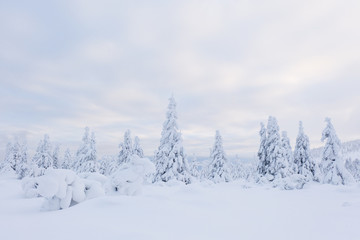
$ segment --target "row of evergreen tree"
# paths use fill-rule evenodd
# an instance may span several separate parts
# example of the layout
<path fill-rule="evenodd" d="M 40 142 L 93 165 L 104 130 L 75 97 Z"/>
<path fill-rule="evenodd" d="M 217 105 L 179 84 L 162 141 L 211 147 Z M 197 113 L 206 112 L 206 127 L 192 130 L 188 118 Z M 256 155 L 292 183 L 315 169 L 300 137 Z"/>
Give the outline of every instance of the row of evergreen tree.
<path fill-rule="evenodd" d="M 344 162 L 341 156 L 341 143 L 331 122 L 330 118 L 326 118 L 326 126 L 322 133 L 322 142 L 326 141 L 321 161 L 318 165 L 312 158 L 310 152 L 310 144 L 308 136 L 305 134 L 302 122 L 299 123 L 299 130 L 293 153 L 286 131 L 282 131 L 282 135 L 280 138 L 279 127 L 276 118 L 269 116 L 267 127 L 261 122 L 260 139 L 260 146 L 258 151 L 259 163 L 257 170 L 260 177 L 264 177 L 270 181 L 277 179 L 285 178 L 295 174 L 304 176 L 307 181 L 316 181 L 325 183 L 340 184 L 346 184 L 352 182 L 353 178 L 344 166 Z"/>
<path fill-rule="evenodd" d="M 215 142 L 211 150 L 210 162 L 207 166 L 203 166 L 196 161 L 188 162 L 182 142 L 182 138 L 177 123 L 176 103 L 173 95 L 170 99 L 161 135 L 160 144 L 153 158 L 156 168 L 156 172 L 152 178 L 152 182 L 176 180 L 190 184 L 194 178 L 210 179 L 215 182 L 227 182 L 239 177 L 252 178 L 259 182 L 265 180 L 271 182 L 277 179 L 285 179 L 294 175 L 301 175 L 308 181 L 317 181 L 336 184 L 345 184 L 351 181 L 352 177 L 345 168 L 340 153 L 340 143 L 330 119 L 326 119 L 327 124 L 322 134 L 322 141 L 326 141 L 321 163 L 319 165 L 311 158 L 309 138 L 304 132 L 302 122 L 299 123 L 299 132 L 297 137 L 294 151 L 293 152 L 286 132 L 282 132 L 281 138 L 279 127 L 276 119 L 270 116 L 266 127 L 261 122 L 260 137 L 260 147 L 257 155 L 259 160 L 257 166 L 254 170 L 248 169 L 246 174 L 243 173 L 244 169 L 239 165 L 235 166 L 228 161 L 223 147 L 222 138 L 218 130 L 215 135 Z M 28 160 L 26 144 L 22 144 L 17 141 L 13 144 L 8 143 L 4 162 L 1 167 L 2 171 L 11 170 L 15 171 L 20 178 L 42 175 L 47 168 L 56 168 L 71 169 L 79 173 L 86 172 L 97 172 L 110 176 L 122 165 L 130 162 L 133 154 L 143 158 L 144 154 L 139 138 L 135 136 L 133 144 L 130 129 L 125 132 L 123 142 L 119 145 L 120 149 L 117 157 L 105 156 L 99 160 L 97 159 L 95 134 L 86 127 L 82 142 L 74 157 L 68 148 L 61 162 L 59 158 L 59 145 L 52 146 L 47 134 L 40 142 L 32 159 Z"/>
<path fill-rule="evenodd" d="M 31 159 L 28 159 L 27 148 L 26 143 L 16 139 L 14 144 L 8 142 L 6 150 L 5 158 L 1 166 L 2 172 L 10 171 L 14 171 L 18 176 L 21 179 L 27 176 L 39 176 L 44 174 L 45 170 L 49 168 L 58 169 L 70 169 L 78 173 L 91 172 L 98 172 L 105 175 L 109 175 L 115 171 L 117 166 L 130 161 L 131 156 L 135 154 L 142 158 L 144 154 L 139 142 L 139 138 L 135 137 L 133 146 L 132 142 L 130 130 L 125 131 L 124 142 L 120 144 L 120 151 L 117 159 L 106 156 L 99 160 L 97 159 L 95 135 L 92 131 L 90 135 L 90 129 L 86 126 L 82 141 L 82 142 L 74 156 L 68 148 L 65 152 L 62 161 L 59 158 L 59 153 L 60 145 L 51 143 L 48 135 L 44 135 L 44 139 L 39 142 L 37 149 L 34 155 Z"/>

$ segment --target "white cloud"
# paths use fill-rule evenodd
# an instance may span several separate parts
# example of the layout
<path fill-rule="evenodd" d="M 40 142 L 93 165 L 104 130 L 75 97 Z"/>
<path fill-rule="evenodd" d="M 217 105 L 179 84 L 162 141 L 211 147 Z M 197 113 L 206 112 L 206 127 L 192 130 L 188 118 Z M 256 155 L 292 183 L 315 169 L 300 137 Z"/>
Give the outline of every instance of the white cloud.
<path fill-rule="evenodd" d="M 107 0 L 101 1 L 65 1 L 54 7 L 50 3 L 24 4 L 20 7 L 10 2 L 5 4 L 1 15 L 0 63 L 0 109 L 3 117 L 0 121 L 0 138 L 7 139 L 11 132 L 26 131 L 28 139 L 36 143 L 47 131 L 57 141 L 75 144 L 80 141 L 84 125 L 88 125 L 97 132 L 99 146 L 106 150 L 98 151 L 104 153 L 112 148 L 115 153 L 124 131 L 128 128 L 141 137 L 147 154 L 151 154 L 157 146 L 165 114 L 168 96 L 173 92 L 178 102 L 179 122 L 188 151 L 206 155 L 212 144 L 214 131 L 219 128 L 223 134 L 225 147 L 229 154 L 240 154 L 253 157 L 252 152 L 257 150 L 259 121 L 266 122 L 268 114 L 278 117 L 281 128 L 289 131 L 289 136 L 295 141 L 298 120 L 303 120 L 305 128 L 314 145 L 319 145 L 324 116 L 332 117 L 341 139 L 348 140 L 360 137 L 360 109 L 356 106 L 359 99 L 357 91 L 360 74 L 358 57 L 360 53 L 358 24 L 360 7 L 358 2 L 320 1 L 291 2 L 282 0 L 269 2 L 233 1 L 128 2 Z"/>

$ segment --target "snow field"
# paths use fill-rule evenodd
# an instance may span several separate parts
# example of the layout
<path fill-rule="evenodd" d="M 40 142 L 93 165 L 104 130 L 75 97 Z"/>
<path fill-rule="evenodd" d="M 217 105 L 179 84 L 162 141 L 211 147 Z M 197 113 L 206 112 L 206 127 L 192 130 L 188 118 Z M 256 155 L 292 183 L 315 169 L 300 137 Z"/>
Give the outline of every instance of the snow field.
<path fill-rule="evenodd" d="M 41 211 L 44 198 L 24 198 L 20 181 L 9 177 L 0 179 L 0 224 L 1 228 L 0 239 L 143 239 L 273 239 L 359 239 L 358 224 L 360 213 L 360 189 L 359 185 L 345 186 L 340 186 L 313 184 L 307 184 L 303 190 L 286 191 L 268 187 L 256 186 L 244 188 L 244 182 L 236 181 L 228 183 L 212 184 L 208 182 L 195 183 L 190 185 L 177 184 L 165 185 L 148 185 L 144 186 L 142 195 L 134 196 L 117 195 L 107 196 L 91 199 L 61 211 Z"/>

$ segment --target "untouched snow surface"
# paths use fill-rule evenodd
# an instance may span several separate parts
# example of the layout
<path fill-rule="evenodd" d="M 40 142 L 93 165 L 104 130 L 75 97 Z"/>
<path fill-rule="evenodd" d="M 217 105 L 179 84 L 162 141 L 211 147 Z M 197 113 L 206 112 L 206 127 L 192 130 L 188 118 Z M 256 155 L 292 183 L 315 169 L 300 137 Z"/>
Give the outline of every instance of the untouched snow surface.
<path fill-rule="evenodd" d="M 346 186 L 320 185 L 316 184 L 305 186 L 304 190 L 282 190 L 257 186 L 245 188 L 243 183 L 238 181 L 218 184 L 200 183 L 185 185 L 176 183 L 171 186 L 149 185 L 144 187 L 142 195 L 134 196 L 117 195 L 113 196 L 105 196 L 89 200 L 64 210 L 54 211 L 42 211 L 41 207 L 43 202 L 42 198 L 25 198 L 21 186 L 21 182 L 12 177 L 0 177 L 0 239 L 10 240 L 15 239 L 63 239 L 152 239 L 156 240 L 167 239 L 197 239 L 293 239 L 339 239 L 356 240 L 360 239 L 359 227 L 360 211 L 360 185 Z"/>

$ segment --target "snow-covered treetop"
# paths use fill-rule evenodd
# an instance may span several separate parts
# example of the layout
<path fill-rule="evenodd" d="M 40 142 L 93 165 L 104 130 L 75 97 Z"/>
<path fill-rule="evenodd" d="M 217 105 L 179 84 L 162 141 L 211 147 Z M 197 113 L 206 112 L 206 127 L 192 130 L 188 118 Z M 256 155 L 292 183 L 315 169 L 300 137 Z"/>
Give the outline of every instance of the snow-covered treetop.
<path fill-rule="evenodd" d="M 287 131 L 282 131 L 282 138 L 285 140 L 289 140 L 288 136 L 287 135 Z"/>
<path fill-rule="evenodd" d="M 88 143 L 89 141 L 89 134 L 90 130 L 89 127 L 85 127 L 85 130 L 82 140 L 84 143 Z"/>
<path fill-rule="evenodd" d="M 304 130 L 302 121 L 299 121 L 299 130 L 298 135 L 300 135 L 304 134 Z"/>
<path fill-rule="evenodd" d="M 337 143 L 341 144 L 340 140 L 339 139 L 336 134 L 335 130 L 332 124 L 331 119 L 327 117 L 326 119 L 325 117 L 325 121 L 327 124 L 326 128 L 324 129 L 322 133 L 322 137 L 321 141 L 324 141 L 326 139 L 330 139 Z"/>
<path fill-rule="evenodd" d="M 269 116 L 267 128 L 268 138 L 275 137 L 279 139 L 280 138 L 279 131 L 279 127 L 277 121 L 275 117 Z"/>
<path fill-rule="evenodd" d="M 132 151 L 133 148 L 131 136 L 131 131 L 129 129 L 125 132 L 124 137 L 124 142 L 123 144 L 126 149 L 129 149 L 129 151 Z"/>

